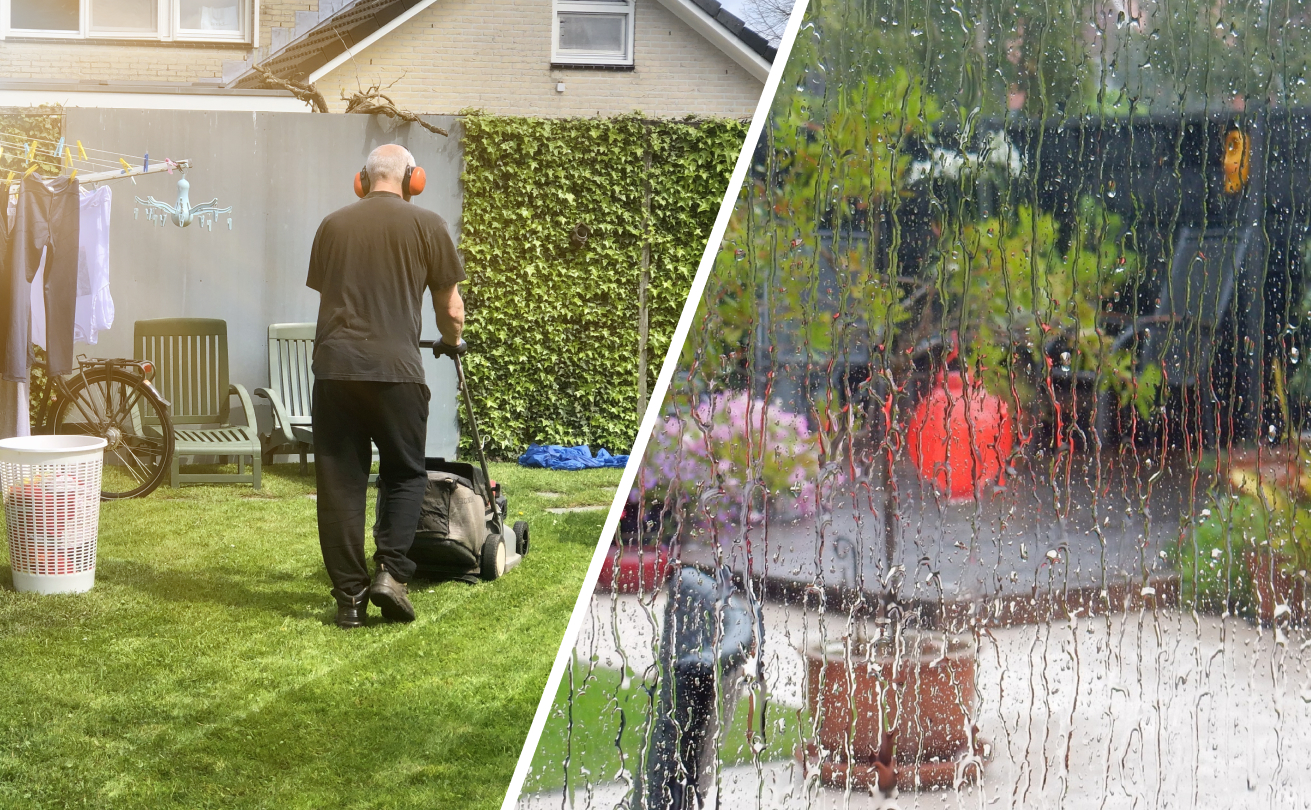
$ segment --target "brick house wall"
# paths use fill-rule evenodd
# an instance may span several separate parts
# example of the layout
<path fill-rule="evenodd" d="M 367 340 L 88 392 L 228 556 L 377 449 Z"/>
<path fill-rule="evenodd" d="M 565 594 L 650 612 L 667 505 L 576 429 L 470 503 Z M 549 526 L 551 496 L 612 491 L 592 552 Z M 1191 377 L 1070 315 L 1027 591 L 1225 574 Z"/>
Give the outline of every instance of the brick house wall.
<path fill-rule="evenodd" d="M 107 40 L 58 40 L 12 37 L 0 42 L 0 78 L 25 78 L 67 81 L 119 81 L 220 82 L 223 61 L 241 61 L 251 54 L 248 44 L 218 44 Z M 274 27 L 294 28 L 296 11 L 317 11 L 318 0 L 287 2 L 283 0 L 261 0 L 259 43 L 268 44 Z"/>
<path fill-rule="evenodd" d="M 633 70 L 563 69 L 551 67 L 552 5 L 544 0 L 440 0 L 361 53 L 353 65 L 349 60 L 316 84 L 335 109 L 344 108 L 340 91 L 354 91 L 358 85 L 397 83 L 387 93 L 403 108 L 425 113 L 455 113 L 472 106 L 496 114 L 554 117 L 612 115 L 638 110 L 651 117 L 711 116 L 742 117 L 752 116 L 764 85 L 654 0 L 638 0 Z M 556 91 L 559 81 L 566 85 L 563 93 Z"/>
<path fill-rule="evenodd" d="M 560 69 L 550 67 L 552 8 L 550 0 L 440 0 L 317 82 L 334 111 L 345 109 L 339 95 L 360 85 L 397 83 L 387 92 L 403 108 L 422 113 L 454 113 L 474 107 L 496 114 L 540 116 L 587 116 L 620 114 L 638 110 L 651 117 L 713 116 L 749 117 L 758 102 L 763 84 L 654 0 L 638 0 L 633 70 Z M 0 43 L 0 78 L 80 80 L 219 82 L 224 63 L 246 59 L 252 51 L 247 45 L 155 44 L 96 41 L 10 39 Z M 297 12 L 317 11 L 319 0 L 261 1 L 260 44 L 268 46 L 276 28 L 282 40 L 295 25 Z"/>

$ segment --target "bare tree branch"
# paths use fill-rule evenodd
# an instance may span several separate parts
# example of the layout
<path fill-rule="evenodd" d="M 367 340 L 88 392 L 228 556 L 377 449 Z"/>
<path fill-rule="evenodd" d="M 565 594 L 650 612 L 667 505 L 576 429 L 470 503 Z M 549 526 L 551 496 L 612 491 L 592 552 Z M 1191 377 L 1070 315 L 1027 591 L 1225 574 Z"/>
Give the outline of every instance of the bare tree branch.
<path fill-rule="evenodd" d="M 354 93 L 348 97 L 344 88 L 341 92 L 342 99 L 347 102 L 346 113 L 373 114 L 383 114 L 395 119 L 418 124 L 431 132 L 447 136 L 448 132 L 423 120 L 416 114 L 398 109 L 394 101 L 380 91 L 380 85 L 374 84 L 366 91 Z"/>
<path fill-rule="evenodd" d="M 749 27 L 770 39 L 776 45 L 781 37 L 796 0 L 745 0 L 742 17 Z"/>
<path fill-rule="evenodd" d="M 286 89 L 296 97 L 309 105 L 314 112 L 325 113 L 329 112 L 325 97 L 317 89 L 314 84 L 298 80 L 285 80 L 273 74 L 261 65 L 255 65 L 254 69 L 263 79 L 265 83 Z"/>

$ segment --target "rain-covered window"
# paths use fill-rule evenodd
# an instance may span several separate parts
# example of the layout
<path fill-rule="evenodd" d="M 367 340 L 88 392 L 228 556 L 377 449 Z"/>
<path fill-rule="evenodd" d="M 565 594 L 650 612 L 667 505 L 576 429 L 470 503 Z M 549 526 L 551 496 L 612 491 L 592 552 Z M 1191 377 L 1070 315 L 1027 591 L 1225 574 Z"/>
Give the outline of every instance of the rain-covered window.
<path fill-rule="evenodd" d="M 1305 597 L 1311 555 L 1311 323 L 1311 89 L 1311 2 L 1304 0 L 811 1 L 722 245 L 520 803 L 529 807 L 1291 807 L 1311 802 L 1311 615 Z"/>

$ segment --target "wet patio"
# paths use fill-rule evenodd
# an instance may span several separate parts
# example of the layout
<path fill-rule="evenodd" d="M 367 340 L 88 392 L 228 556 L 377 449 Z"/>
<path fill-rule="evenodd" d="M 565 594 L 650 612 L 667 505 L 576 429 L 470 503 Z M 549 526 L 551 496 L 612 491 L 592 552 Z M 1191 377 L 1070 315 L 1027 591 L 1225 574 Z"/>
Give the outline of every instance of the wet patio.
<path fill-rule="evenodd" d="M 1172 610 L 1145 610 L 1113 615 L 993 629 L 978 635 L 977 723 L 992 752 L 981 785 L 955 790 L 904 792 L 891 801 L 865 790 L 847 791 L 825 787 L 793 758 L 722 768 L 705 806 L 738 808 L 1031 807 L 1079 809 L 1132 807 L 1311 808 L 1311 635 L 1259 628 L 1241 619 L 1197 616 Z M 643 602 L 632 596 L 596 597 L 576 650 L 580 660 L 640 673 L 652 665 L 663 616 L 664 597 Z M 765 613 L 764 669 L 772 706 L 788 714 L 805 708 L 804 649 L 819 637 L 841 632 L 845 617 L 768 604 Z M 521 808 L 614 808 L 626 801 L 627 781 L 593 778 L 569 799 L 559 790 L 523 795 Z M 722 749 L 745 747 L 746 741 L 724 740 Z"/>

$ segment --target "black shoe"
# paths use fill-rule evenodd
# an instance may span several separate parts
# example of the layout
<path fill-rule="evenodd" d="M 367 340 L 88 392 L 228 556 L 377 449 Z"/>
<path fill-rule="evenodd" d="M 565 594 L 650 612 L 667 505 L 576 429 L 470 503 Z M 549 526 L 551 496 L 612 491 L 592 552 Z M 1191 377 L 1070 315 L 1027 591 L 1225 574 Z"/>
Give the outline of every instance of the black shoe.
<path fill-rule="evenodd" d="M 392 621 L 409 622 L 415 620 L 415 611 L 408 598 L 406 585 L 396 580 L 380 563 L 375 578 L 370 590 L 370 597 L 373 603 L 379 607 L 384 618 Z"/>
<path fill-rule="evenodd" d="M 352 596 L 334 588 L 331 592 L 337 603 L 337 610 L 335 620 L 337 626 L 344 629 L 350 629 L 364 626 L 366 620 L 369 601 L 369 589 L 367 588 Z"/>

